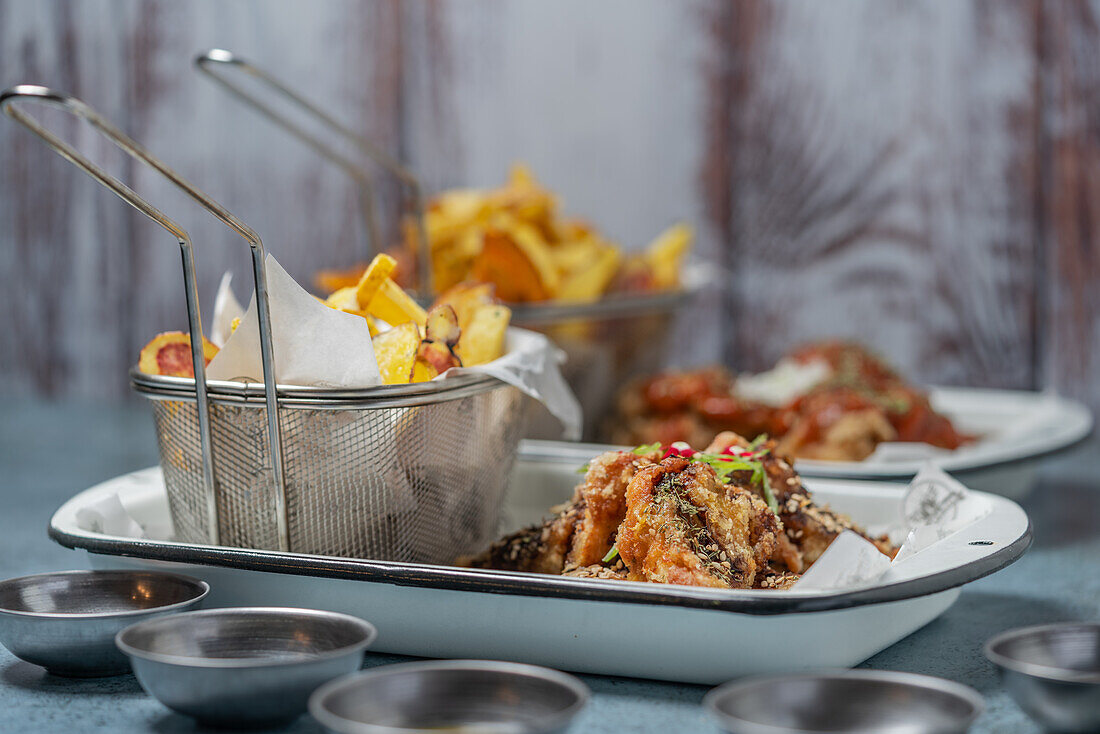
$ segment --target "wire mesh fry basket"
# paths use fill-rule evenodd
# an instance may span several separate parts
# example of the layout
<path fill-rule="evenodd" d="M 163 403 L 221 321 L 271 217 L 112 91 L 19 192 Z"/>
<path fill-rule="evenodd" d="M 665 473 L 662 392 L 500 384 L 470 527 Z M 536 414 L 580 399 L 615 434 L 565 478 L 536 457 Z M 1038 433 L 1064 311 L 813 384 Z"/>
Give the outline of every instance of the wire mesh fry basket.
<path fill-rule="evenodd" d="M 389 386 L 342 392 L 281 388 L 279 414 L 283 453 L 288 547 L 302 553 L 424 562 L 453 562 L 455 555 L 482 548 L 495 537 L 499 509 L 524 417 L 526 398 L 517 389 L 492 378 L 472 376 L 421 385 Z M 218 507 L 218 536 L 222 545 L 265 549 L 280 548 L 277 491 L 271 467 L 262 385 L 212 381 L 208 383 Z M 130 377 L 135 390 L 151 400 L 160 454 L 176 536 L 185 542 L 206 542 L 210 536 L 196 405 L 189 380 L 133 373 Z"/>
<path fill-rule="evenodd" d="M 530 400 L 514 387 L 487 376 L 469 375 L 421 384 L 344 389 L 276 385 L 263 243 L 256 233 L 79 100 L 42 87 L 22 85 L 0 93 L 0 109 L 41 137 L 51 148 L 175 236 L 181 249 L 194 379 L 130 372 L 133 388 L 151 401 L 170 509 L 177 541 L 316 554 L 449 564 L 458 555 L 482 549 L 495 537 L 504 493 Z M 263 382 L 207 381 L 191 240 L 182 228 L 115 178 L 107 174 L 14 104 L 21 100 L 50 104 L 80 117 L 131 156 L 158 171 L 250 243 L 260 335 Z"/>
<path fill-rule="evenodd" d="M 568 355 L 562 374 L 585 409 L 584 441 L 603 439 L 600 428 L 613 407 L 617 389 L 634 377 L 651 373 L 664 366 L 662 347 L 674 325 L 677 314 L 703 290 L 702 278 L 687 279 L 677 291 L 611 294 L 593 303 L 569 303 L 557 302 L 510 304 L 513 324 L 545 334 Z M 413 171 L 334 118 L 331 113 L 262 68 L 226 49 L 212 49 L 194 58 L 195 69 L 346 173 L 355 183 L 371 256 L 382 250 L 371 172 L 332 145 L 342 140 L 399 182 L 406 200 L 421 254 L 429 251 L 424 214 L 423 186 Z M 541 414 L 528 424 L 528 438 L 558 438 L 558 423 L 547 414 Z M 418 257 L 417 288 L 421 294 L 431 293 L 431 257 Z M 328 140 L 309 131 L 297 121 L 303 116 L 327 130 Z M 282 106 L 296 110 L 292 116 L 261 97 L 260 87 Z M 249 79 L 247 87 L 238 80 Z"/>

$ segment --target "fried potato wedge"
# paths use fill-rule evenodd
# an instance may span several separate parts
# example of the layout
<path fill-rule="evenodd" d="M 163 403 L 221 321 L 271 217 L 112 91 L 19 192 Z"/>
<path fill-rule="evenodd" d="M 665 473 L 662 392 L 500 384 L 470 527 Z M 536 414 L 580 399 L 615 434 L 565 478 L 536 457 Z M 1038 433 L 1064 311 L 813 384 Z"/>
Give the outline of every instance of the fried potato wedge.
<path fill-rule="evenodd" d="M 387 278 L 382 284 L 366 309 L 369 314 L 393 326 L 397 326 L 411 321 L 421 328 L 426 326 L 427 313 L 419 304 L 392 280 Z"/>
<path fill-rule="evenodd" d="M 355 293 L 357 300 L 357 309 L 367 311 L 373 299 L 384 284 L 394 273 L 397 267 L 397 262 L 395 258 L 387 254 L 383 253 L 376 255 L 355 286 Z"/>
<path fill-rule="evenodd" d="M 319 292 L 331 293 L 347 287 L 355 287 L 366 267 L 367 263 L 358 263 L 346 269 L 326 269 L 318 271 L 314 276 L 314 284 Z"/>
<path fill-rule="evenodd" d="M 465 331 L 476 313 L 482 306 L 494 303 L 494 286 L 490 283 L 475 283 L 467 281 L 453 286 L 438 297 L 433 307 L 442 304 L 450 305 L 456 313 L 460 329 Z"/>
<path fill-rule="evenodd" d="M 431 364 L 424 360 L 416 359 L 411 370 L 408 381 L 411 383 L 420 383 L 430 381 L 440 374 Z"/>
<path fill-rule="evenodd" d="M 452 367 L 462 366 L 462 362 L 452 349 L 442 342 L 423 340 L 418 347 L 417 361 L 430 365 L 436 374 L 441 374 Z"/>
<path fill-rule="evenodd" d="M 360 315 L 361 311 L 356 294 L 356 285 L 341 288 L 335 291 L 322 301 L 323 303 L 333 309 L 351 312 Z"/>
<path fill-rule="evenodd" d="M 357 286 L 347 286 L 334 292 L 321 302 L 325 305 L 337 310 L 364 318 L 367 322 L 372 337 L 378 334 L 378 329 L 372 317 L 365 311 L 360 309 L 357 294 Z"/>
<path fill-rule="evenodd" d="M 465 366 L 473 366 L 493 361 L 503 355 L 505 347 L 505 338 L 511 315 L 511 310 L 501 304 L 482 305 L 475 313 L 469 324 L 463 330 L 455 350 Z"/>
<path fill-rule="evenodd" d="M 642 293 L 680 287 L 680 271 L 693 239 L 693 230 L 687 224 L 677 224 L 661 234 L 644 250 L 624 250 L 601 234 L 591 222 L 561 215 L 557 196 L 536 179 L 528 165 L 516 163 L 502 186 L 482 189 L 464 188 L 445 191 L 430 199 L 424 212 L 423 233 L 427 241 L 427 252 L 422 251 L 419 226 L 408 216 L 402 219 L 396 269 L 386 262 L 390 280 L 406 288 L 413 284 L 419 258 L 429 258 L 431 278 L 428 287 L 438 295 L 467 280 L 493 284 L 498 297 L 507 302 L 529 303 L 552 300 L 588 304 L 610 293 Z M 419 319 L 419 312 L 402 309 L 396 293 L 376 307 L 381 313 L 369 310 L 373 289 L 385 290 L 380 272 L 371 280 L 360 270 L 319 272 L 317 282 L 334 285 L 329 292 L 352 286 L 348 278 L 359 272 L 354 284 L 361 289 L 359 307 L 386 321 Z M 470 318 L 454 303 L 461 327 Z"/>
<path fill-rule="evenodd" d="M 443 344 L 449 349 L 454 347 L 458 343 L 461 332 L 457 315 L 453 307 L 447 304 L 440 304 L 432 307 L 428 312 L 425 330 L 425 341 L 436 342 Z"/>
<path fill-rule="evenodd" d="M 485 231 L 483 226 L 472 226 L 459 235 L 449 246 L 433 250 L 432 261 L 432 279 L 433 287 L 436 292 L 446 291 L 464 279 L 469 272 L 474 260 L 482 250 Z"/>
<path fill-rule="evenodd" d="M 648 247 L 643 256 L 652 273 L 653 287 L 659 290 L 669 290 L 680 287 L 680 274 L 682 263 L 694 240 L 694 229 L 685 223 L 679 223 L 663 231 Z"/>
<path fill-rule="evenodd" d="M 379 334 L 372 339 L 375 355 L 381 376 L 384 384 L 404 384 L 410 381 L 421 340 L 418 327 L 414 322 L 408 321 Z"/>
<path fill-rule="evenodd" d="M 138 369 L 147 374 L 195 378 L 192 358 L 190 334 L 174 331 L 159 334 L 142 348 L 139 357 Z M 204 364 L 208 364 L 218 352 L 218 348 L 203 337 Z"/>
<path fill-rule="evenodd" d="M 618 271 L 622 260 L 621 254 L 617 248 L 603 246 L 593 251 L 588 266 L 575 269 L 563 279 L 557 294 L 558 299 L 568 302 L 592 302 L 601 298 Z"/>
<path fill-rule="evenodd" d="M 471 274 L 474 280 L 495 284 L 498 297 L 506 301 L 521 302 L 547 300 L 556 289 L 559 278 L 540 236 L 529 226 L 507 229 L 492 228 L 486 231 L 481 252 L 474 261 Z"/>
<path fill-rule="evenodd" d="M 476 224 L 488 215 L 490 207 L 486 193 L 475 189 L 454 189 L 446 192 L 433 200 L 425 213 L 425 224 L 427 236 L 432 250 L 446 246 L 468 228 Z"/>

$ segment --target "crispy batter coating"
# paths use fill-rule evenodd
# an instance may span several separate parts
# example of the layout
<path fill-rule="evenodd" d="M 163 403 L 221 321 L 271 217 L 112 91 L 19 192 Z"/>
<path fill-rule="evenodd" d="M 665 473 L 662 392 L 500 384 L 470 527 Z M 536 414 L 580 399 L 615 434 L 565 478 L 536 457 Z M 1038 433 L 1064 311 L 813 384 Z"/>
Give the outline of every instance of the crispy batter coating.
<path fill-rule="evenodd" d="M 801 557 L 800 562 L 791 557 L 785 558 L 788 569 L 799 573 L 814 563 L 837 535 L 846 530 L 857 532 L 892 557 L 897 550 L 886 537 L 872 538 L 846 515 L 816 504 L 789 462 L 776 453 L 775 441 L 767 441 L 761 447 L 769 450 L 759 458 L 768 477 L 769 486 L 779 506 L 779 514 L 787 539 Z M 733 432 L 723 432 L 717 436 L 708 448 L 707 452 L 720 453 L 732 446 L 748 448 L 749 442 Z M 751 483 L 748 472 L 736 472 L 733 477 L 751 488 L 753 492 L 763 496 L 763 488 Z"/>
<path fill-rule="evenodd" d="M 559 507 L 550 519 L 500 540 L 482 555 L 467 562 L 470 566 L 590 578 L 619 579 L 738 589 L 788 589 L 844 529 L 858 532 L 892 557 L 896 550 L 885 536 L 871 539 L 849 517 L 816 504 L 787 460 L 777 454 L 774 440 L 755 447 L 738 434 L 725 432 L 716 437 L 705 453 L 720 454 L 733 447 L 736 458 L 760 463 L 767 480 L 767 492 L 758 472 L 739 470 L 720 478 L 710 463 L 715 457 L 701 461 L 655 451 L 642 455 L 627 451 L 608 452 L 594 459 L 569 502 Z M 772 511 L 767 502 L 768 491 L 777 503 L 778 513 Z"/>
<path fill-rule="evenodd" d="M 759 574 L 754 588 L 774 590 L 785 590 L 791 588 L 800 577 L 800 574 L 773 568 L 768 568 Z"/>
<path fill-rule="evenodd" d="M 560 508 L 554 508 L 555 514 L 543 524 L 525 528 L 496 542 L 484 553 L 465 562 L 471 567 L 558 574 L 578 568 L 600 564 L 615 542 L 616 533 L 625 515 L 626 487 L 639 467 L 653 462 L 660 454 L 639 455 L 629 451 L 613 451 L 602 454 L 591 461 L 583 483 L 577 487 L 571 500 Z"/>
<path fill-rule="evenodd" d="M 577 523 L 566 562 L 567 569 L 599 564 L 610 550 L 626 511 L 626 489 L 641 463 L 650 463 L 649 459 L 627 451 L 605 453 L 590 462 L 584 482 L 576 489 L 584 506 Z"/>
<path fill-rule="evenodd" d="M 566 556 L 574 533 L 584 507 L 578 490 L 570 502 L 558 508 L 558 512 L 543 524 L 530 526 L 505 537 L 493 544 L 487 551 L 473 558 L 460 559 L 458 564 L 476 568 L 481 568 L 551 574 L 561 574 L 564 569 Z"/>
<path fill-rule="evenodd" d="M 711 467 L 676 457 L 671 457 L 637 471 L 627 490 L 627 513 L 618 535 L 617 546 L 630 580 L 725 588 L 752 588 L 758 570 L 764 568 L 775 549 L 780 528 L 775 516 L 764 503 L 748 492 L 723 485 Z"/>

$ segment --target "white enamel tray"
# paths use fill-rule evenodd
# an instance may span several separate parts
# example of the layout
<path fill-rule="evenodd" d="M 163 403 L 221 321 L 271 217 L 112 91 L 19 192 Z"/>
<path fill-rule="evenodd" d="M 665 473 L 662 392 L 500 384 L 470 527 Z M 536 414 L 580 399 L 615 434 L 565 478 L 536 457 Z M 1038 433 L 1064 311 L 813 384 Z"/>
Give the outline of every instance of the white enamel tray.
<path fill-rule="evenodd" d="M 154 468 L 119 477 L 81 492 L 58 510 L 50 522 L 49 535 L 63 545 L 88 551 L 94 568 L 169 568 L 205 579 L 212 585 L 208 606 L 271 605 L 306 606 L 355 614 L 371 621 L 380 631 L 376 651 L 431 657 L 493 658 L 534 663 L 571 671 L 714 684 L 741 675 L 855 665 L 935 619 L 957 599 L 961 586 L 1016 561 L 1032 541 L 1028 518 L 1020 507 L 1003 497 L 978 493 L 989 505 L 989 514 L 925 551 L 895 565 L 885 578 L 868 587 L 830 592 L 728 591 L 306 555 L 176 543 L 170 540 L 171 526 L 160 469 Z M 509 530 L 542 517 L 548 507 L 567 498 L 578 479 L 575 469 L 593 456 L 581 446 L 541 442 L 528 446 L 517 462 L 504 523 Z M 904 487 L 882 483 L 817 480 L 808 483 L 817 497 L 872 528 L 886 526 L 897 519 Z M 148 537 L 140 539 L 92 532 L 77 523 L 77 511 L 115 493 Z"/>

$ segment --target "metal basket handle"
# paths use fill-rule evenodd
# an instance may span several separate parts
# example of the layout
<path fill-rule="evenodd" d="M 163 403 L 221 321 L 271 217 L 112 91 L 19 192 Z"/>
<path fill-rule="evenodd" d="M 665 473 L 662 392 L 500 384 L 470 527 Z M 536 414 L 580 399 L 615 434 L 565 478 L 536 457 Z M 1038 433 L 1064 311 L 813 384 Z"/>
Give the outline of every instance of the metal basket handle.
<path fill-rule="evenodd" d="M 277 488 L 276 497 L 277 530 L 281 550 L 290 550 L 286 511 L 286 490 L 273 354 L 264 247 L 259 236 L 239 219 L 207 196 L 80 100 L 42 86 L 19 85 L 0 92 L 0 110 L 39 136 L 49 147 L 176 237 L 181 249 L 192 361 L 194 370 L 203 475 L 207 497 L 207 517 L 212 545 L 219 544 L 218 514 L 201 320 L 192 246 L 189 235 L 175 222 L 119 180 L 104 171 L 15 105 L 17 100 L 29 100 L 52 105 L 86 121 L 128 155 L 152 167 L 221 221 L 242 236 L 250 245 L 257 303 L 270 452 L 273 476 Z"/>
<path fill-rule="evenodd" d="M 371 247 L 371 256 L 382 251 L 375 209 L 370 174 L 362 167 L 335 150 L 324 141 L 310 133 L 227 77 L 213 71 L 216 66 L 233 67 L 262 82 L 270 89 L 315 119 L 396 178 L 403 186 L 414 217 L 419 250 L 417 273 L 418 290 L 424 296 L 429 296 L 431 288 L 431 265 L 424 219 L 423 189 L 415 173 L 394 158 L 339 122 L 324 110 L 260 68 L 227 50 L 213 49 L 194 58 L 196 68 L 241 100 L 303 142 L 319 154 L 345 171 L 357 184 Z"/>

